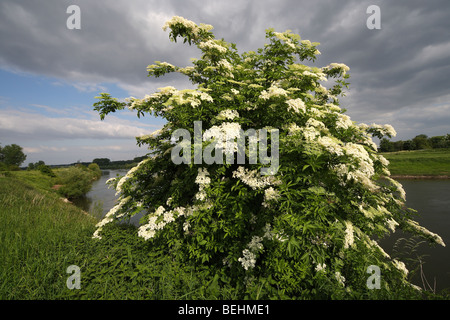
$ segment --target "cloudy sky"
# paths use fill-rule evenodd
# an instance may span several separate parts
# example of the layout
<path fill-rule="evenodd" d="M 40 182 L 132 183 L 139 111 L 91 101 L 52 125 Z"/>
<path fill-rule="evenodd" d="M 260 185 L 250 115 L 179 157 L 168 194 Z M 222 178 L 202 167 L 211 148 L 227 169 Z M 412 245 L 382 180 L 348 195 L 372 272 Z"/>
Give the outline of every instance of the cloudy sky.
<path fill-rule="evenodd" d="M 399 0 L 393 1 L 367 0 L 275 0 L 225 0 L 204 1 L 168 0 L 161 1 L 141 0 L 64 0 L 0 0 L 0 142 L 2 146 L 15 143 L 23 147 L 27 157 L 25 164 L 43 159 L 47 164 L 58 164 L 92 160 L 99 157 L 107 157 L 113 160 L 126 160 L 145 154 L 147 150 L 136 146 L 135 136 L 149 133 L 163 126 L 163 120 L 150 117 L 138 119 L 133 112 L 127 111 L 109 115 L 102 122 L 92 106 L 100 92 L 108 92 L 116 98 L 139 97 L 153 93 L 160 87 L 171 85 L 180 90 L 190 86 L 181 76 L 170 76 L 154 79 L 147 77 L 146 67 L 156 60 L 169 62 L 179 66 L 189 66 L 191 57 L 198 57 L 198 50 L 182 44 L 170 42 L 167 33 L 162 30 L 163 23 L 175 15 L 182 16 L 197 23 L 213 24 L 215 36 L 237 44 L 240 52 L 255 50 L 264 44 L 265 29 L 272 27 L 281 32 L 290 29 L 305 39 L 322 43 L 318 48 L 322 53 L 314 65 L 320 67 L 334 62 L 347 64 L 350 68 L 350 89 L 341 104 L 352 119 L 358 122 L 393 125 L 399 135 L 393 140 L 408 139 L 422 133 L 430 136 L 450 134 L 450 2 L 446 0 Z M 371 4 L 380 7 L 381 29 L 369 29 L 366 23 L 371 14 L 366 11 Z M 71 5 L 79 5 L 81 29 L 67 29 L 67 21 L 71 16 L 66 9 Z"/>

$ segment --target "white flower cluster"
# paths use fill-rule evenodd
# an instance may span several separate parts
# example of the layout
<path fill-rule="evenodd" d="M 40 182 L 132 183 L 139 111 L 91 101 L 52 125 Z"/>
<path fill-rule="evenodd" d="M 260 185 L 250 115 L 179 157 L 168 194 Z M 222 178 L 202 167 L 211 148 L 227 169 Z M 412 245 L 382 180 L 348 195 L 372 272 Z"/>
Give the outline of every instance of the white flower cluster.
<path fill-rule="evenodd" d="M 240 137 L 242 130 L 240 124 L 235 122 L 225 122 L 218 126 L 213 126 L 205 131 L 203 135 L 203 140 L 206 141 L 212 139 L 216 140 L 216 148 L 219 148 L 223 150 L 227 153 L 235 153 L 238 149 L 238 144 L 236 140 Z M 226 115 L 233 117 L 238 116 L 237 111 L 236 114 L 231 111 L 225 111 Z"/>
<path fill-rule="evenodd" d="M 393 184 L 398 192 L 399 192 L 401 199 L 406 200 L 406 193 L 402 185 L 397 181 L 389 177 L 386 177 L 387 180 L 391 182 L 391 184 Z"/>
<path fill-rule="evenodd" d="M 216 118 L 220 120 L 226 119 L 230 120 L 234 120 L 234 119 L 239 117 L 239 113 L 235 110 L 225 109 L 227 110 L 222 110 Z"/>
<path fill-rule="evenodd" d="M 254 267 L 256 263 L 256 255 L 248 249 L 244 249 L 243 252 L 243 257 L 238 258 L 238 261 L 241 262 L 242 265 L 245 270 L 247 270 Z"/>
<path fill-rule="evenodd" d="M 274 84 L 272 84 L 272 86 L 267 89 L 269 90 L 263 90 L 260 95 L 259 98 L 266 100 L 270 99 L 272 97 L 283 96 L 287 96 L 288 92 L 285 90 L 279 87 Z"/>
<path fill-rule="evenodd" d="M 154 237 L 157 230 L 160 230 L 164 228 L 166 224 L 175 221 L 175 219 L 181 216 L 188 215 L 189 211 L 182 207 L 178 207 L 173 210 L 168 211 L 167 212 L 163 206 L 159 206 L 155 212 L 150 216 L 146 224 L 139 227 L 138 231 L 138 235 L 146 240 Z"/>
<path fill-rule="evenodd" d="M 350 69 L 347 65 L 340 63 L 332 63 L 325 68 L 330 69 L 340 69 L 343 75 L 345 75 L 347 71 L 351 70 Z"/>
<path fill-rule="evenodd" d="M 328 152 L 341 156 L 345 153 L 343 153 L 343 149 L 341 146 L 341 141 L 333 137 L 326 136 L 322 136 L 317 139 L 318 144 L 325 148 Z"/>
<path fill-rule="evenodd" d="M 297 133 L 297 132 L 301 132 L 302 131 L 302 127 L 301 129 L 297 124 L 293 123 L 291 123 L 287 128 L 287 129 L 289 133 L 289 135 L 293 135 Z"/>
<path fill-rule="evenodd" d="M 127 197 L 122 199 L 121 199 L 119 203 L 109 210 L 108 212 L 101 221 L 96 224 L 96 229 L 92 237 L 92 238 L 101 239 L 100 232 L 105 225 L 113 221 L 116 216 L 118 217 L 117 214 L 123 206 L 124 205 L 131 199 L 131 197 Z"/>
<path fill-rule="evenodd" d="M 225 68 L 223 69 L 231 70 L 233 69 L 232 65 L 225 59 L 221 59 L 218 63 L 219 66 Z"/>
<path fill-rule="evenodd" d="M 252 251 L 259 251 L 263 249 L 263 247 L 262 242 L 263 238 L 258 236 L 253 236 L 251 241 L 248 245 L 249 249 Z"/>
<path fill-rule="evenodd" d="M 364 242 L 365 244 L 369 249 L 373 247 L 377 248 L 383 255 L 385 257 L 389 259 L 390 259 L 389 253 L 388 255 L 381 246 L 374 240 L 368 237 L 367 235 L 363 234 L 362 233 L 362 237 L 363 237 L 365 241 Z"/>
<path fill-rule="evenodd" d="M 152 100 L 159 99 L 160 97 L 174 94 L 174 93 L 178 91 L 173 87 L 172 86 L 168 86 L 166 87 L 158 88 L 159 91 L 149 95 L 145 95 L 143 99 L 138 99 L 134 97 L 125 98 L 125 102 L 126 102 L 130 103 L 129 110 L 133 110 L 147 102 L 151 102 Z M 158 67 L 157 65 L 150 65 L 149 67 L 148 65 L 148 70 Z"/>
<path fill-rule="evenodd" d="M 342 182 L 353 180 L 363 184 L 367 188 L 371 191 L 374 191 L 380 188 L 370 179 L 374 175 L 374 171 L 373 162 L 368 153 L 363 146 L 358 144 L 352 143 L 347 143 L 343 148 L 346 154 L 350 155 L 356 160 L 359 165 L 357 169 L 351 170 L 350 171 L 350 167 L 343 164 L 333 166 L 333 170 L 337 173 L 338 176 L 346 179 Z"/>
<path fill-rule="evenodd" d="M 168 102 L 170 102 L 174 101 L 179 105 L 190 103 L 192 107 L 196 107 L 200 105 L 202 101 L 213 102 L 213 99 L 208 93 L 196 90 L 190 89 L 184 89 L 186 90 L 182 90 L 174 92 Z"/>
<path fill-rule="evenodd" d="M 335 277 L 339 284 L 342 284 L 340 285 L 345 286 L 345 277 L 343 277 L 339 271 L 336 271 L 335 273 Z"/>
<path fill-rule="evenodd" d="M 345 231 L 344 244 L 344 248 L 346 249 L 352 246 L 354 242 L 354 238 L 353 223 L 352 225 L 351 221 L 345 221 L 346 230 Z"/>
<path fill-rule="evenodd" d="M 314 127 L 320 129 L 326 129 L 326 127 L 324 123 L 313 118 L 309 118 L 305 125 L 307 126 L 305 127 Z"/>
<path fill-rule="evenodd" d="M 257 170 L 249 170 L 243 167 L 244 166 L 239 166 L 237 170 L 233 171 L 233 177 L 238 178 L 245 184 L 252 188 L 253 190 L 257 189 L 261 189 L 267 186 L 274 185 L 278 184 L 279 182 L 275 177 L 271 175 L 267 176 L 261 176 Z"/>
<path fill-rule="evenodd" d="M 403 272 L 405 276 L 407 275 L 409 271 L 407 269 L 404 263 L 395 259 L 392 260 L 394 261 L 392 261 L 395 267 L 399 270 Z"/>
<path fill-rule="evenodd" d="M 393 232 L 395 232 L 396 226 L 400 225 L 393 219 L 388 219 L 386 222 L 387 225 L 389 229 Z"/>
<path fill-rule="evenodd" d="M 274 32 L 274 35 L 279 39 L 283 41 L 292 48 L 295 49 L 296 47 L 294 43 L 292 43 L 291 39 L 284 35 L 288 33 L 284 33 Z"/>
<path fill-rule="evenodd" d="M 156 71 L 154 70 L 161 69 L 162 66 L 165 69 L 169 69 L 169 71 L 173 71 L 176 69 L 175 66 L 167 62 L 162 62 L 156 61 L 156 64 L 152 64 L 147 66 L 147 71 L 152 73 Z"/>
<path fill-rule="evenodd" d="M 300 98 L 295 98 L 297 99 L 290 99 L 285 102 L 288 104 L 288 110 L 292 109 L 294 112 L 299 113 L 300 111 L 304 112 L 306 111 L 305 104 Z"/>
<path fill-rule="evenodd" d="M 207 40 L 209 41 L 202 42 L 199 44 L 199 48 L 201 49 L 210 50 L 214 50 L 219 52 L 220 53 L 226 53 L 228 49 L 220 44 L 219 44 L 217 40 Z"/>
<path fill-rule="evenodd" d="M 171 28 L 177 24 L 181 24 L 188 29 L 192 30 L 191 31 L 194 35 L 198 35 L 198 34 L 200 30 L 209 31 L 213 29 L 213 26 L 206 24 L 202 24 L 198 27 L 194 22 L 179 16 L 174 16 L 169 20 L 167 21 L 163 27 L 163 29 L 165 32 L 167 28 Z"/>
<path fill-rule="evenodd" d="M 327 264 L 323 263 L 321 264 L 317 264 L 315 268 L 315 271 L 318 272 L 325 271 L 326 265 Z"/>
<path fill-rule="evenodd" d="M 321 72 L 317 73 L 311 72 L 306 70 L 301 73 L 305 76 L 308 76 L 316 79 L 320 81 L 326 81 L 328 80 L 325 74 Z"/>
<path fill-rule="evenodd" d="M 349 116 L 344 114 L 338 113 L 338 118 L 336 122 L 336 127 L 339 128 L 347 129 L 352 126 L 353 126 L 353 122 L 351 120 Z"/>
<path fill-rule="evenodd" d="M 277 201 L 280 196 L 279 192 L 271 187 L 267 188 L 269 189 L 265 189 L 264 194 L 264 200 L 262 204 L 264 207 L 268 207 L 269 205 L 269 201 Z"/>
<path fill-rule="evenodd" d="M 318 137 L 320 136 L 320 132 L 314 127 L 310 126 L 308 126 L 301 129 L 303 135 L 306 140 L 310 142 L 314 140 Z M 295 130 L 295 127 L 294 128 Z"/>
<path fill-rule="evenodd" d="M 146 159 L 142 160 L 139 164 L 129 170 L 125 176 L 120 179 L 116 187 L 116 197 L 121 191 L 122 193 L 122 187 L 125 182 L 132 177 L 137 170 L 144 164 L 149 161 L 150 161 L 150 157 Z M 111 180 L 110 178 L 108 181 Z"/>
<path fill-rule="evenodd" d="M 196 178 L 195 183 L 199 185 L 199 190 L 194 197 L 198 200 L 203 201 L 206 199 L 206 193 L 204 189 L 209 185 L 211 181 L 209 177 L 209 174 L 206 168 L 199 168 L 198 170 L 198 174 Z"/>
<path fill-rule="evenodd" d="M 257 236 L 256 235 L 252 237 L 251 241 L 247 244 L 247 248 L 243 250 L 243 257 L 238 258 L 238 261 L 241 262 L 242 267 L 246 270 L 255 266 L 256 262 L 256 253 L 263 251 L 263 246 L 262 242 L 264 238 L 271 239 L 274 237 L 270 231 L 270 225 L 267 224 L 265 229 L 266 229 L 265 233 L 263 237 Z"/>
<path fill-rule="evenodd" d="M 375 129 L 384 135 L 388 135 L 392 137 L 394 137 L 398 134 L 397 133 L 393 127 L 391 125 L 387 124 L 383 125 L 383 126 L 376 124 L 371 124 L 368 128 Z"/>
<path fill-rule="evenodd" d="M 412 220 L 408 220 L 407 223 L 417 231 L 421 233 L 425 236 L 432 237 L 435 242 L 444 247 L 446 246 L 442 238 L 438 235 L 419 225 L 418 222 Z"/>

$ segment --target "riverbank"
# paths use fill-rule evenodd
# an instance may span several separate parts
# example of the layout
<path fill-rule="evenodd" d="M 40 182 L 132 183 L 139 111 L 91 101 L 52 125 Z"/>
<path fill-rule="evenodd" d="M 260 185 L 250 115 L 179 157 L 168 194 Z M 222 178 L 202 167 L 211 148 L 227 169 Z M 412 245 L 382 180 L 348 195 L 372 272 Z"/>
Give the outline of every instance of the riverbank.
<path fill-rule="evenodd" d="M 382 153 L 379 154 L 383 155 L 389 162 L 389 168 L 392 178 L 413 179 L 450 179 L 450 149 L 427 149 L 423 150 L 418 150 Z"/>
<path fill-rule="evenodd" d="M 91 235 L 95 227 L 96 220 L 91 216 L 85 214 L 76 206 L 64 202 L 58 194 L 50 189 L 49 180 L 43 174 L 41 180 L 34 183 L 29 183 L 12 176 L 0 176 L 0 233 L 1 237 L 0 246 L 0 299 L 54 299 L 61 297 L 60 293 L 65 291 L 66 269 L 79 254 L 78 246 Z M 29 179 L 33 180 L 37 175 L 30 174 Z"/>

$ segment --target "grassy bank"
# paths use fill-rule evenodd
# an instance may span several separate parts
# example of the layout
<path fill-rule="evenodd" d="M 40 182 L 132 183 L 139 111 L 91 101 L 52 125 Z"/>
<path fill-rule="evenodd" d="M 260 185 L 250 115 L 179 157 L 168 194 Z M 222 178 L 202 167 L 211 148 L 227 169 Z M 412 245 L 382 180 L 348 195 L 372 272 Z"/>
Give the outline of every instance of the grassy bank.
<path fill-rule="evenodd" d="M 177 262 L 169 252 L 153 252 L 146 241 L 137 241 L 136 228 L 132 226 L 114 225 L 105 228 L 105 240 L 99 241 L 91 238 L 97 221 L 70 203 L 65 203 L 52 187 L 53 179 L 36 171 L 23 171 L 0 174 L 0 300 L 59 299 L 196 299 L 214 298 L 214 293 L 209 292 L 209 276 L 206 270 L 195 269 Z M 77 265 L 81 270 L 80 289 L 70 290 L 65 283 L 71 274 L 66 272 L 70 265 Z"/>
<path fill-rule="evenodd" d="M 49 299 L 57 297 L 65 287 L 66 269 L 77 256 L 76 244 L 93 232 L 95 220 L 74 206 L 64 203 L 56 193 L 50 191 L 50 179 L 43 177 L 39 180 L 36 175 L 29 174 L 28 179 L 34 181 L 30 184 L 13 177 L 0 177 L 0 299 Z"/>
<path fill-rule="evenodd" d="M 406 151 L 383 153 L 381 154 L 390 162 L 389 167 L 392 176 L 412 176 L 435 177 L 439 176 L 444 177 L 450 177 L 450 149 L 427 149 L 423 150 Z"/>

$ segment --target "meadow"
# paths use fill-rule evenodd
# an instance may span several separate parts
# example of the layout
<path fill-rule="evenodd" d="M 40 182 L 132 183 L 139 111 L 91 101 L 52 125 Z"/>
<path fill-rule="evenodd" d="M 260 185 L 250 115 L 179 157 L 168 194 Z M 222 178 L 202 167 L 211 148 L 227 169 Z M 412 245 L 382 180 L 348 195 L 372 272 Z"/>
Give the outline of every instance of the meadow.
<path fill-rule="evenodd" d="M 446 148 L 447 149 L 425 149 L 421 150 L 405 151 L 382 153 L 382 154 L 390 163 L 388 167 L 392 176 L 408 176 L 435 177 L 439 176 L 446 177 L 450 177 L 450 149 Z"/>

